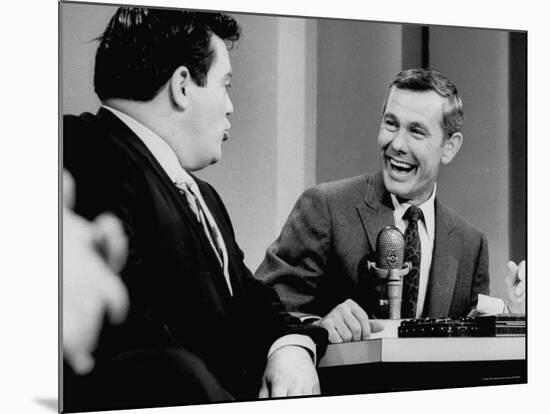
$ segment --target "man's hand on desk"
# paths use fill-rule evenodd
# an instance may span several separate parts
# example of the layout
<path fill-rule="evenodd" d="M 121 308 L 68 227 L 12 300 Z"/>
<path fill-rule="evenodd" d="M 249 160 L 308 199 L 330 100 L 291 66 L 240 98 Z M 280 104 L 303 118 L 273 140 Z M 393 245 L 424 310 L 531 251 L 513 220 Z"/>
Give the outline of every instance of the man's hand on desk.
<path fill-rule="evenodd" d="M 360 341 L 369 338 L 371 331 L 368 315 L 358 304 L 351 299 L 348 299 L 341 303 L 334 308 L 321 320 L 314 323 L 328 330 L 330 343 L 338 343 L 356 341 Z"/>
<path fill-rule="evenodd" d="M 518 313 L 522 314 L 525 313 L 525 283 L 526 279 L 525 266 L 526 264 L 524 259 L 517 266 L 513 261 L 508 262 L 508 272 L 505 279 L 505 283 L 508 297 L 508 304 L 507 302 L 508 310 L 512 313 Z"/>
<path fill-rule="evenodd" d="M 263 375 L 261 388 L 259 392 L 259 398 L 271 398 L 293 396 L 312 395 L 316 395 L 320 394 L 320 388 L 318 376 L 310 354 L 306 349 L 300 346 L 288 345 L 278 349 L 269 357 L 266 368 Z"/>

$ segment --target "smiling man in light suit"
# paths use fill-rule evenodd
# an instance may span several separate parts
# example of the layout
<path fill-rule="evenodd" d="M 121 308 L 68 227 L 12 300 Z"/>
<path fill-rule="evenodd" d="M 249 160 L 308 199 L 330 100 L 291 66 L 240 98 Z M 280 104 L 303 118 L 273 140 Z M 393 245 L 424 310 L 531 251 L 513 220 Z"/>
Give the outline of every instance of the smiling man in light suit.
<path fill-rule="evenodd" d="M 434 70 L 413 69 L 400 72 L 390 85 L 384 108 L 378 137 L 381 171 L 320 185 L 307 190 L 298 200 L 278 238 L 267 250 L 267 255 L 254 276 L 275 287 L 289 311 L 318 315 L 321 319 L 316 322 L 328 330 L 330 342 L 344 342 L 368 338 L 370 334 L 369 317 L 385 317 L 379 305 L 380 299 L 372 273 L 365 271 L 367 261 L 373 261 L 377 235 L 386 226 L 395 225 L 404 233 L 406 241 L 405 259 L 413 264 L 411 272 L 404 280 L 402 314 L 403 318 L 465 316 L 477 305 L 479 294 L 487 295 L 489 291 L 488 250 L 485 235 L 438 200 L 436 182 L 440 166 L 451 162 L 462 146 L 463 106 L 456 88 L 444 75 Z M 505 280 L 509 297 L 508 308 L 514 312 L 524 312 L 525 262 L 518 266 L 509 262 L 509 272 Z"/>

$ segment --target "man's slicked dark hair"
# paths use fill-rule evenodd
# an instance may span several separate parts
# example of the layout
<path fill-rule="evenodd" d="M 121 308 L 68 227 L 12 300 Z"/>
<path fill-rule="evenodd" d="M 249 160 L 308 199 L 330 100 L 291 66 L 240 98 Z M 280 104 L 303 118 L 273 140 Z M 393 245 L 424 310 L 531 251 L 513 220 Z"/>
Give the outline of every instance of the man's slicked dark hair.
<path fill-rule="evenodd" d="M 241 28 L 232 17 L 222 13 L 195 12 L 191 11 L 127 7 L 120 7 L 111 19 L 104 32 L 98 39 L 100 43 L 96 53 L 94 80 L 95 91 L 101 101 L 111 98 L 119 98 L 140 101 L 149 101 L 154 98 L 179 66 L 186 66 L 193 80 L 200 86 L 205 86 L 208 71 L 214 58 L 214 52 L 209 43 L 213 33 L 225 41 L 233 43 L 239 39 Z"/>

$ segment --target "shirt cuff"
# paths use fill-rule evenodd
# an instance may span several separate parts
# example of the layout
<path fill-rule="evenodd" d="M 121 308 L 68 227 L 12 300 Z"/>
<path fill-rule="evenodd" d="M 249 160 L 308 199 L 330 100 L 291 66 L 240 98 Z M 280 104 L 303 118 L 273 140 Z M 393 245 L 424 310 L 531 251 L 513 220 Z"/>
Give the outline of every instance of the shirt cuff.
<path fill-rule="evenodd" d="M 313 314 L 292 311 L 288 313 L 294 317 L 299 319 L 301 323 L 311 323 L 322 319 L 320 316 Z"/>
<path fill-rule="evenodd" d="M 316 346 L 312 339 L 309 336 L 301 334 L 288 334 L 278 339 L 273 343 L 268 352 L 267 358 L 269 358 L 274 352 L 283 347 L 288 345 L 299 346 L 304 348 L 310 352 L 314 366 L 316 366 Z"/>

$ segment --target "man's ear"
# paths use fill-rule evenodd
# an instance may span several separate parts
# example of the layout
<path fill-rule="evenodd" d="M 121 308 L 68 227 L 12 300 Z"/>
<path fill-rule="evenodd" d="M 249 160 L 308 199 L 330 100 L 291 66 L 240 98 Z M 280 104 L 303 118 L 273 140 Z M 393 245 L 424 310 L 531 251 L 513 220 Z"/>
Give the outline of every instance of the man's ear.
<path fill-rule="evenodd" d="M 463 140 L 463 136 L 461 132 L 457 132 L 447 139 L 443 145 L 444 147 L 443 155 L 440 161 L 444 164 L 447 164 L 451 162 L 455 156 L 459 151 L 462 145 Z"/>
<path fill-rule="evenodd" d="M 173 73 L 171 77 L 169 82 L 170 90 L 170 94 L 176 107 L 180 109 L 185 110 L 189 104 L 189 87 L 192 83 L 191 78 L 189 71 L 186 66 L 179 66 Z"/>

